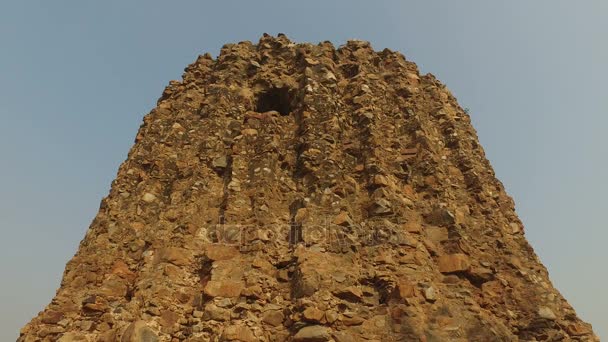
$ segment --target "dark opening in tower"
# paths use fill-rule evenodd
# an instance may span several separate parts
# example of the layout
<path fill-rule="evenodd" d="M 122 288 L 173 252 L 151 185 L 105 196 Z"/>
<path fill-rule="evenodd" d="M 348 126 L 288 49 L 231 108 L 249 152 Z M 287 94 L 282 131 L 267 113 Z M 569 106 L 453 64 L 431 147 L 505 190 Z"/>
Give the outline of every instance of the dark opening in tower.
<path fill-rule="evenodd" d="M 279 88 L 273 87 L 258 95 L 256 111 L 261 113 L 275 110 L 284 116 L 289 115 L 291 111 L 291 93 L 289 88 L 285 87 Z"/>

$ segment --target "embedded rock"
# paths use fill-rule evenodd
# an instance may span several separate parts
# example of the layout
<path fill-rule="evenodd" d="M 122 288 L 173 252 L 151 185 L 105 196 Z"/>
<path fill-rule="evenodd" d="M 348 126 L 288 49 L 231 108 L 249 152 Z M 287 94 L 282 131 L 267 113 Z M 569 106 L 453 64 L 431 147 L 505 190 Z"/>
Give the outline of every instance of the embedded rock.
<path fill-rule="evenodd" d="M 444 273 L 449 273 L 467 271 L 471 267 L 468 256 L 459 252 L 454 254 L 443 255 L 438 258 L 438 268 L 439 272 Z"/>
<path fill-rule="evenodd" d="M 159 340 L 158 337 L 153 330 L 148 327 L 145 322 L 141 321 L 136 321 L 128 326 L 123 335 L 120 342 L 156 342 Z"/>
<path fill-rule="evenodd" d="M 320 342 L 329 341 L 331 337 L 329 329 L 327 327 L 319 326 L 308 326 L 301 329 L 297 332 L 293 338 L 294 342 Z"/>

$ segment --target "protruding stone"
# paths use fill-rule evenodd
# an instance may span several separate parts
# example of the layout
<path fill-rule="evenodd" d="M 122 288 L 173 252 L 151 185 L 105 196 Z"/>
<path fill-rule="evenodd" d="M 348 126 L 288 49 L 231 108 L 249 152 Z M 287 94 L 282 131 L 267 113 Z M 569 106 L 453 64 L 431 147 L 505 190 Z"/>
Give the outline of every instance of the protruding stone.
<path fill-rule="evenodd" d="M 257 284 L 246 288 L 242 290 L 241 295 L 247 297 L 247 298 L 260 299 L 264 297 L 264 294 L 262 289 L 260 285 Z"/>
<path fill-rule="evenodd" d="M 204 289 L 204 293 L 209 296 L 214 297 L 225 297 L 229 298 L 234 297 L 239 297 L 244 288 L 243 283 L 227 280 L 223 280 L 221 281 L 209 281 Z"/>
<path fill-rule="evenodd" d="M 144 193 L 143 197 L 142 195 L 142 200 L 147 203 L 151 203 L 155 201 L 156 201 L 156 196 L 154 194 L 150 193 Z"/>
<path fill-rule="evenodd" d="M 360 325 L 365 322 L 365 319 L 364 318 L 357 315 L 353 315 L 349 316 L 345 316 L 341 318 L 341 321 L 344 325 L 349 326 L 353 326 Z"/>
<path fill-rule="evenodd" d="M 189 265 L 192 260 L 192 253 L 182 248 L 176 247 L 167 247 L 160 250 L 158 254 L 158 260 L 161 262 L 165 262 L 173 264 L 177 266 L 182 266 Z"/>
<path fill-rule="evenodd" d="M 256 129 L 248 128 L 241 131 L 241 133 L 245 136 L 254 136 L 258 135 L 258 131 Z"/>
<path fill-rule="evenodd" d="M 232 325 L 225 328 L 222 334 L 222 339 L 225 341 L 255 342 L 258 341 L 253 332 L 250 328 L 244 325 Z"/>
<path fill-rule="evenodd" d="M 272 326 L 280 326 L 282 323 L 284 319 L 284 314 L 279 310 L 268 310 L 263 314 L 262 321 Z"/>
<path fill-rule="evenodd" d="M 420 223 L 419 222 L 409 221 L 402 225 L 405 230 L 406 231 L 410 233 L 420 233 L 422 228 Z"/>
<path fill-rule="evenodd" d="M 338 313 L 334 310 L 327 310 L 325 313 L 325 317 L 328 323 L 331 324 L 335 322 L 338 318 L 339 317 Z"/>
<path fill-rule="evenodd" d="M 336 75 L 329 71 L 324 75 L 324 79 L 328 81 L 336 82 L 337 80 Z"/>
<path fill-rule="evenodd" d="M 222 308 L 219 307 L 214 304 L 211 303 L 206 305 L 204 313 L 203 318 L 210 320 L 221 321 L 226 321 L 230 320 L 231 313 L 230 310 Z"/>
<path fill-rule="evenodd" d="M 125 262 L 121 260 L 116 260 L 112 268 L 112 274 L 118 275 L 120 277 L 129 281 L 130 281 L 134 280 L 136 276 L 135 273 L 130 270 L 128 266 Z"/>
<path fill-rule="evenodd" d="M 215 261 L 232 259 L 233 258 L 240 254 L 240 253 L 234 246 L 226 245 L 215 244 L 211 244 L 206 247 L 206 255 L 210 260 Z"/>
<path fill-rule="evenodd" d="M 315 325 L 313 326 L 307 326 L 299 330 L 295 335 L 293 339 L 294 342 L 322 342 L 329 341 L 331 338 L 330 329 L 323 326 Z"/>
<path fill-rule="evenodd" d="M 416 288 L 413 284 L 406 280 L 400 280 L 397 282 L 396 295 L 398 298 L 403 300 L 408 298 L 415 297 L 416 293 Z"/>
<path fill-rule="evenodd" d="M 439 243 L 448 240 L 449 237 L 447 228 L 443 227 L 438 227 L 432 226 L 430 227 L 426 227 L 425 231 L 426 237 L 427 235 L 429 239 L 435 243 Z"/>
<path fill-rule="evenodd" d="M 373 215 L 385 215 L 393 213 L 391 204 L 387 199 L 381 198 L 379 199 L 378 199 L 373 202 L 370 210 Z"/>
<path fill-rule="evenodd" d="M 509 233 L 513 234 L 517 234 L 521 232 L 521 228 L 520 225 L 514 222 L 513 222 L 509 224 Z"/>
<path fill-rule="evenodd" d="M 300 224 L 304 221 L 308 214 L 308 209 L 306 208 L 299 208 L 296 212 L 295 216 L 294 217 L 294 221 L 296 224 Z"/>
<path fill-rule="evenodd" d="M 373 176 L 373 184 L 376 186 L 388 186 L 389 184 L 389 182 L 386 176 L 378 174 Z"/>
<path fill-rule="evenodd" d="M 151 328 L 147 326 L 145 322 L 140 320 L 130 324 L 122 335 L 121 342 L 158 342 L 159 340 L 158 336 Z"/>
<path fill-rule="evenodd" d="M 61 335 L 61 337 L 56 341 L 59 342 L 88 342 L 87 338 L 84 334 L 75 332 L 68 332 Z"/>
<path fill-rule="evenodd" d="M 437 299 L 437 291 L 434 287 L 430 286 L 431 287 L 426 288 L 424 292 L 425 299 L 430 302 L 435 302 Z"/>
<path fill-rule="evenodd" d="M 225 169 L 228 165 L 228 157 L 226 156 L 221 156 L 214 159 L 213 160 L 212 165 L 214 168 L 221 169 Z"/>
<path fill-rule="evenodd" d="M 309 307 L 304 310 L 303 315 L 306 320 L 314 322 L 320 322 L 324 316 L 324 312 L 314 307 Z"/>
<path fill-rule="evenodd" d="M 355 337 L 353 335 L 346 331 L 338 331 L 332 333 L 332 336 L 336 342 L 347 342 L 356 341 Z"/>
<path fill-rule="evenodd" d="M 179 321 L 180 317 L 180 315 L 171 310 L 162 310 L 160 316 L 160 320 L 159 322 L 162 327 L 168 328 L 172 327 Z"/>
<path fill-rule="evenodd" d="M 558 318 L 557 317 L 553 311 L 549 308 L 544 306 L 540 306 L 538 310 L 538 314 L 541 318 L 549 320 L 555 320 Z"/>
<path fill-rule="evenodd" d="M 351 286 L 338 290 L 334 292 L 337 297 L 353 302 L 360 301 L 363 295 L 362 290 L 359 288 L 354 286 Z"/>
<path fill-rule="evenodd" d="M 46 312 L 41 316 L 41 321 L 46 324 L 56 324 L 63 319 L 64 315 L 62 312 L 54 311 L 55 310 L 50 310 Z"/>
<path fill-rule="evenodd" d="M 346 211 L 341 211 L 334 219 L 333 223 L 340 226 L 351 226 L 353 223 L 351 219 Z"/>
<path fill-rule="evenodd" d="M 305 60 L 307 64 L 312 66 L 320 64 L 319 63 L 318 61 L 311 58 L 305 58 Z"/>
<path fill-rule="evenodd" d="M 460 253 L 455 253 L 457 254 L 452 254 L 440 256 L 438 261 L 439 265 L 439 271 L 442 273 L 450 273 L 461 272 L 469 270 L 471 266 L 468 256 Z"/>
<path fill-rule="evenodd" d="M 471 278 L 478 280 L 483 282 L 491 280 L 494 278 L 494 273 L 491 269 L 484 267 L 471 267 L 468 272 Z"/>
<path fill-rule="evenodd" d="M 455 217 L 448 209 L 444 208 L 437 208 L 427 215 L 426 219 L 428 223 L 437 226 L 447 226 L 451 225 L 455 223 Z"/>

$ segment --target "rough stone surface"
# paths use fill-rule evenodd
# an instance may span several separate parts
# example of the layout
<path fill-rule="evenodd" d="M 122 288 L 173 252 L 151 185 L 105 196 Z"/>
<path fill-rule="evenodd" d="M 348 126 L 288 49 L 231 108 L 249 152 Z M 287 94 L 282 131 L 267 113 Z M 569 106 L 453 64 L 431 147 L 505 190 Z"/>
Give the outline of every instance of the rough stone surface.
<path fill-rule="evenodd" d="M 316 45 L 292 43 L 284 36 L 263 36 L 257 44 L 246 42 L 225 45 L 217 59 L 205 54 L 187 67 L 181 81 L 171 81 L 137 133 L 135 143 L 73 259 L 67 264 L 61 285 L 52 302 L 21 331 L 20 341 L 400 341 L 597 341 L 590 325 L 582 321 L 551 283 L 548 274 L 525 239 L 525 230 L 514 210 L 514 205 L 485 157 L 468 115 L 458 104 L 452 93 L 431 74 L 420 75 L 417 66 L 391 50 L 374 51 L 368 42 L 350 41 L 338 48 L 327 41 Z"/>

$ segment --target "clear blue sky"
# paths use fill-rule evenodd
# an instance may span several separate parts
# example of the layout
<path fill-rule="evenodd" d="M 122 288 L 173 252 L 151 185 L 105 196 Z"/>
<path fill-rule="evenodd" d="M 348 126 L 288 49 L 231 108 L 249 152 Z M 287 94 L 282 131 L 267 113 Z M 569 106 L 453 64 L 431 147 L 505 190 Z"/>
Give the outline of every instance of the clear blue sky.
<path fill-rule="evenodd" d="M 606 294 L 608 250 L 606 225 L 608 209 L 606 171 L 608 164 L 608 101 L 606 82 L 608 78 L 608 1 L 521 1 L 353 1 L 51 1 L 1 1 L 0 10 L 0 341 L 15 340 L 19 328 L 52 299 L 66 263 L 78 246 L 129 149 L 144 114 L 152 108 L 169 79 L 179 79 L 184 67 L 205 51 L 216 55 L 222 44 L 246 40 L 257 41 L 262 33 L 286 33 L 292 40 L 315 42 L 330 40 L 337 46 L 352 38 L 370 40 L 377 51 L 387 47 L 402 52 L 425 72 L 431 72 L 448 85 L 463 107 L 468 107 L 483 145 L 497 173 L 516 202 L 518 212 L 526 226 L 528 239 L 549 270 L 553 281 L 584 319 L 590 321 L 601 336 L 608 336 L 608 298 Z"/>

